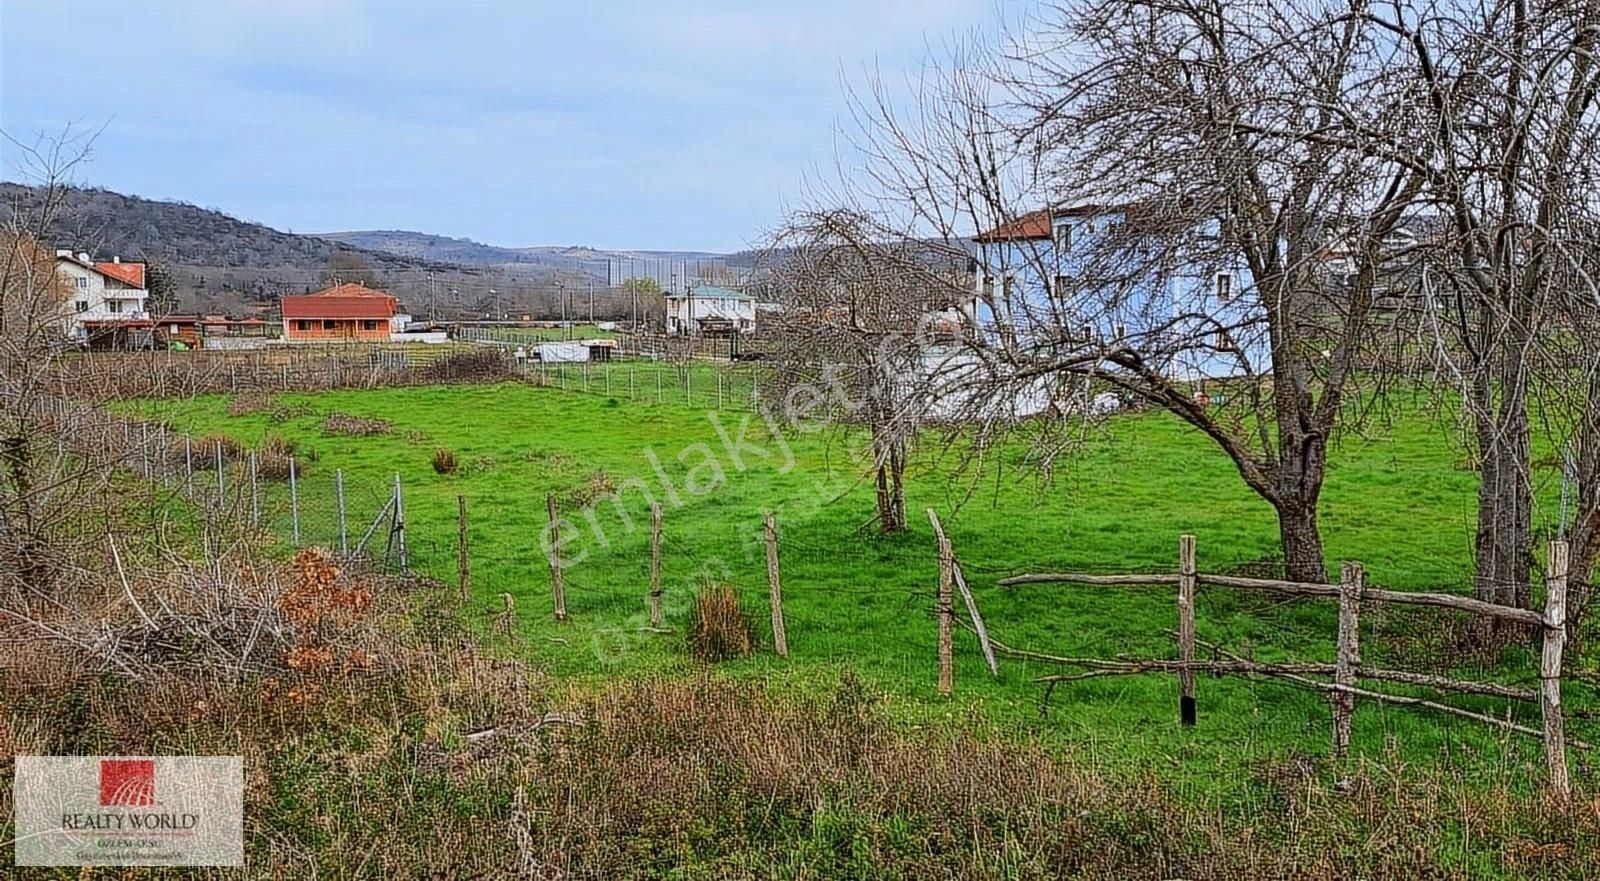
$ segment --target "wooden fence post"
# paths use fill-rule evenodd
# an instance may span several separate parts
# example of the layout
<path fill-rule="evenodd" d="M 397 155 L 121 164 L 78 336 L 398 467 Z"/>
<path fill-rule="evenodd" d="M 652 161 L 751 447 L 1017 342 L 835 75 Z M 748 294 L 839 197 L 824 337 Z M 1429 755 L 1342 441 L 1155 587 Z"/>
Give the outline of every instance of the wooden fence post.
<path fill-rule="evenodd" d="M 964 578 L 959 562 L 955 560 L 952 545 L 951 564 L 952 579 L 955 587 L 962 595 L 987 664 L 993 677 L 999 678 L 998 666 L 985 623 L 979 611 L 974 597 Z M 941 524 L 934 509 L 928 508 L 926 512 L 937 539 L 942 545 L 948 541 Z"/>
<path fill-rule="evenodd" d="M 458 495 L 458 582 L 459 592 L 462 599 L 467 599 L 470 594 L 470 572 L 467 503 L 464 495 Z"/>
<path fill-rule="evenodd" d="M 555 617 L 557 621 L 564 621 L 566 617 L 564 590 L 559 554 L 560 537 L 557 504 L 553 494 L 547 496 L 549 540 L 549 551 L 548 555 L 551 575 L 551 583 Z"/>
<path fill-rule="evenodd" d="M 938 691 L 943 696 L 949 697 L 953 692 L 953 600 L 954 560 L 950 542 L 941 534 L 938 540 L 940 576 L 936 606 L 938 621 Z"/>
<path fill-rule="evenodd" d="M 662 624 L 661 552 L 662 542 L 662 515 L 660 505 L 655 502 L 651 502 L 651 513 L 650 608 L 650 625 L 652 629 L 660 629 Z"/>
<path fill-rule="evenodd" d="M 1547 564 L 1547 596 L 1544 617 L 1544 634 L 1540 673 L 1540 688 L 1544 744 L 1550 791 L 1557 802 L 1564 803 L 1570 799 L 1571 789 L 1565 745 L 1564 720 L 1561 705 L 1561 690 L 1562 658 L 1566 636 L 1566 603 L 1570 561 L 1568 543 L 1559 540 L 1549 543 Z"/>
<path fill-rule="evenodd" d="M 1194 607 L 1197 582 L 1197 541 L 1194 535 L 1180 535 L 1179 554 L 1179 584 L 1177 593 L 1179 657 L 1182 666 L 1179 671 L 1180 697 L 1180 721 L 1183 726 L 1195 726 L 1197 718 L 1197 710 L 1193 668 L 1196 640 Z"/>
<path fill-rule="evenodd" d="M 785 623 L 782 604 L 782 596 L 776 523 L 774 515 L 769 512 L 764 517 L 767 571 L 768 576 L 774 646 L 776 653 L 781 657 L 788 657 L 788 650 Z"/>
<path fill-rule="evenodd" d="M 1360 563 L 1347 562 L 1342 565 L 1340 589 L 1335 684 L 1349 689 L 1357 685 L 1359 667 L 1361 663 L 1359 621 L 1361 596 L 1364 589 L 1364 569 Z M 1355 701 L 1354 695 L 1347 690 L 1332 694 L 1334 718 L 1332 751 L 1336 758 L 1343 758 L 1348 754 Z"/>
<path fill-rule="evenodd" d="M 214 442 L 214 462 L 217 473 L 218 497 L 218 505 L 219 509 L 225 505 L 226 490 L 225 485 L 225 473 L 221 440 Z"/>

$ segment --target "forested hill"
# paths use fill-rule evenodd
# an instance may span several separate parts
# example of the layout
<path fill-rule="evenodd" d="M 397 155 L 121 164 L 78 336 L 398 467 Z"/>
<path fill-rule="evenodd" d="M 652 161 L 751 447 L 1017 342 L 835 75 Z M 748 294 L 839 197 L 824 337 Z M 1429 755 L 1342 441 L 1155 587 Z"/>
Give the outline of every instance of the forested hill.
<path fill-rule="evenodd" d="M 318 270 L 329 265 L 340 252 L 358 252 L 375 270 L 422 267 L 446 268 L 445 264 L 369 250 L 315 236 L 286 232 L 187 203 L 149 199 L 96 188 L 74 188 L 68 191 L 48 236 L 51 247 L 70 248 L 102 256 L 155 259 L 171 263 L 217 267 L 289 267 Z M 18 207 L 32 216 L 37 211 L 42 192 L 36 188 L 9 182 L 0 184 L 0 221 L 6 221 Z"/>
<path fill-rule="evenodd" d="M 356 280 L 392 291 L 411 309 L 447 297 L 454 306 L 467 311 L 498 306 L 514 308 L 564 276 L 559 270 L 534 264 L 511 269 L 474 266 L 352 245 L 321 236 L 288 232 L 187 203 L 149 199 L 98 188 L 69 189 L 45 238 L 47 247 L 85 251 L 100 259 L 115 257 L 164 263 L 177 283 L 177 309 L 234 314 L 269 312 L 281 295 L 309 291 L 334 279 Z M 0 181 L 0 224 L 9 221 L 18 210 L 26 217 L 36 217 L 43 196 L 38 188 Z"/>

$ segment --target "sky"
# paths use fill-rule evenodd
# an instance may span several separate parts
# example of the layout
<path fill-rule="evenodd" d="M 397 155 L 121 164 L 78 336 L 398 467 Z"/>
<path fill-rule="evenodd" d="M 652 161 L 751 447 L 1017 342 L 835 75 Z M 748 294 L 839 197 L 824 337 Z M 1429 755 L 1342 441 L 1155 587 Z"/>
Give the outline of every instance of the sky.
<path fill-rule="evenodd" d="M 77 173 L 79 182 L 152 198 L 181 200 L 295 232 L 408 228 L 507 246 L 550 245 L 728 251 L 754 245 L 812 180 L 828 179 L 850 163 L 840 133 L 850 125 L 843 84 L 876 75 L 900 85 L 917 76 L 930 49 L 986 23 L 996 0 L 682 0 L 678 2 L 502 0 L 195 0 L 188 2 L 84 0 L 4 0 L 0 5 L 0 131 L 24 141 L 65 128 L 98 129 L 93 161 Z M 15 147 L 0 149 L 3 177 L 17 180 Z"/>

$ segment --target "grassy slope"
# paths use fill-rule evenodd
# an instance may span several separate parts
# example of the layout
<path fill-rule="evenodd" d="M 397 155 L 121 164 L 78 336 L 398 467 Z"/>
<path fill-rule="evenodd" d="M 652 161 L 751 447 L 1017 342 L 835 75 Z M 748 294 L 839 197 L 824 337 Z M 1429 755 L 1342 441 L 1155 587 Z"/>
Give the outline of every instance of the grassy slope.
<path fill-rule="evenodd" d="M 975 481 L 923 452 L 909 491 L 913 532 L 885 540 L 857 530 L 872 514 L 871 487 L 858 481 L 847 439 L 825 434 L 793 438 L 797 468 L 753 461 L 736 471 L 703 409 L 629 401 L 614 377 L 620 399 L 515 385 L 364 391 L 279 397 L 312 408 L 309 414 L 277 423 L 265 414 L 229 418 L 226 397 L 148 404 L 147 409 L 196 432 L 224 432 L 252 443 L 280 433 L 316 456 L 301 483 L 305 540 L 337 544 L 330 490 L 335 466 L 346 472 L 352 522 L 371 517 L 396 469 L 403 473 L 414 566 L 453 583 L 456 494 L 465 494 L 471 509 L 475 599 L 486 623 L 501 591 L 516 597 L 520 648 L 561 675 L 584 677 L 688 669 L 680 638 L 643 633 L 649 545 L 643 496 L 628 491 L 631 532 L 607 504 L 598 514 L 604 547 L 580 515 L 571 514 L 584 535 L 566 550 L 586 557 L 566 570 L 568 623 L 552 622 L 548 568 L 538 549 L 546 493 L 571 494 L 601 470 L 616 484 L 641 476 L 665 506 L 668 625 L 679 625 L 689 588 L 708 570 L 738 586 L 763 638 L 767 632 L 764 563 L 758 537 L 761 512 L 779 511 L 791 660 L 762 653 L 729 669 L 806 692 L 828 689 L 847 665 L 899 696 L 908 719 L 977 711 L 1041 734 L 1096 760 L 1123 767 L 1157 765 L 1201 788 L 1230 787 L 1242 767 L 1296 753 L 1325 754 L 1329 715 L 1321 697 L 1268 682 L 1201 678 L 1199 729 L 1178 728 L 1174 680 L 1158 675 L 1091 680 L 1058 688 L 1048 720 L 1039 716 L 1041 666 L 1006 661 L 1000 682 L 989 681 L 971 636 L 957 635 L 957 703 L 934 701 L 933 622 L 927 613 L 938 569 L 923 508 L 939 509 L 993 632 L 1012 645 L 1065 655 L 1172 654 L 1173 607 L 1169 590 L 995 586 L 1005 572 L 1046 570 L 1171 571 L 1179 532 L 1197 533 L 1203 570 L 1273 557 L 1276 541 L 1270 509 L 1247 491 L 1215 448 L 1167 416 L 1116 418 L 1045 487 L 1023 467 L 1016 449 Z M 1322 510 L 1329 560 L 1362 559 L 1374 585 L 1417 589 L 1466 583 L 1474 481 L 1435 425 L 1413 418 L 1382 431 L 1382 440 L 1349 440 L 1337 450 Z M 1440 757 L 1484 773 L 1508 767 L 1536 778 L 1536 743 L 1514 741 L 1507 750 L 1486 726 L 1363 703 L 1356 716 L 1357 749 L 1426 763 Z M 1332 611 L 1325 603 L 1282 604 L 1210 589 L 1198 601 L 1198 635 L 1261 658 L 1332 659 Z M 1395 639 L 1368 639 L 1369 661 L 1428 634 L 1449 616 L 1411 617 L 1379 612 L 1366 620 Z M 395 422 L 394 434 L 363 438 L 326 437 L 320 416 L 333 409 Z M 649 448 L 662 461 L 684 504 L 676 509 L 665 497 L 644 452 Z M 690 495 L 685 479 L 708 482 L 707 450 L 713 450 L 726 481 L 703 496 Z M 463 472 L 441 477 L 428 464 L 436 446 L 453 449 Z M 269 512 L 281 534 L 288 531 L 283 486 L 273 486 Z M 722 422 L 734 431 L 743 414 L 726 412 Z M 1509 676 L 1527 667 L 1514 651 Z M 1503 714 L 1503 704 L 1465 702 Z"/>

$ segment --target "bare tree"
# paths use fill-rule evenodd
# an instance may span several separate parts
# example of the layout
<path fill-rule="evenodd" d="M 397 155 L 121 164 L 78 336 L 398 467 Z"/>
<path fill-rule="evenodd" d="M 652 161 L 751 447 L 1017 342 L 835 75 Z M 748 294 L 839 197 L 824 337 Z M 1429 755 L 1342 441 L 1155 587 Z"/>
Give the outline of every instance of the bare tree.
<path fill-rule="evenodd" d="M 56 363 L 66 345 L 70 299 L 45 236 L 64 209 L 67 177 L 88 158 L 93 136 L 75 136 L 70 130 L 58 138 L 26 142 L 7 137 L 18 168 L 39 185 L 34 211 L 16 205 L 4 229 L 0 229 L 0 572 L 15 576 L 23 588 L 35 590 L 48 583 L 63 560 L 55 541 L 62 537 L 62 528 L 79 507 L 68 503 L 85 490 L 85 481 L 104 478 L 104 473 L 92 473 L 68 456 L 65 445 L 46 430 L 45 398 L 51 393 Z"/>
<path fill-rule="evenodd" d="M 866 426 L 870 439 L 868 452 L 876 491 L 876 518 L 880 532 L 895 533 L 907 528 L 904 486 L 910 445 L 926 408 L 919 400 L 928 336 L 954 332 L 952 310 L 964 294 L 965 253 L 894 235 L 876 217 L 851 209 L 825 208 L 792 214 L 762 261 L 762 275 L 783 310 L 767 323 L 771 346 L 764 395 L 796 415 L 827 419 L 845 427 Z"/>
<path fill-rule="evenodd" d="M 1395 143 L 1425 153 L 1430 139 L 1408 124 L 1418 115 L 1389 61 L 1395 48 L 1381 27 L 1350 5 L 1158 4 L 1128 0 L 1087 0 L 1039 10 L 993 52 L 961 51 L 920 90 L 912 115 L 898 112 L 882 87 L 858 103 L 873 189 L 904 218 L 906 234 L 939 238 L 953 245 L 978 230 L 980 330 L 965 341 L 993 391 L 964 395 L 974 412 L 1047 377 L 1055 410 L 1065 390 L 1111 389 L 1169 411 L 1198 430 L 1230 457 L 1245 483 L 1276 509 L 1287 573 L 1296 580 L 1326 580 L 1318 517 L 1329 441 L 1377 377 L 1365 370 L 1382 338 L 1374 322 L 1375 296 L 1425 177 L 1397 157 Z M 1070 241 L 1056 233 L 1062 216 L 1074 222 Z"/>
<path fill-rule="evenodd" d="M 1594 319 L 1599 304 L 1594 277 L 1595 188 L 1600 185 L 1599 66 L 1593 56 L 1600 38 L 1600 3 L 1543 4 L 1500 2 L 1431 7 L 1397 5 L 1372 14 L 1404 50 L 1403 64 L 1432 142 L 1431 150 L 1407 159 L 1428 182 L 1424 199 L 1440 223 L 1424 249 L 1430 310 L 1426 328 L 1434 343 L 1436 371 L 1459 390 L 1481 470 L 1476 533 L 1476 592 L 1481 598 L 1520 605 L 1529 603 L 1534 511 L 1533 440 L 1536 419 L 1543 418 L 1555 446 L 1575 449 L 1580 478 L 1574 539 L 1576 568 L 1587 576 L 1600 556 L 1600 491 L 1596 491 L 1596 413 Z"/>

